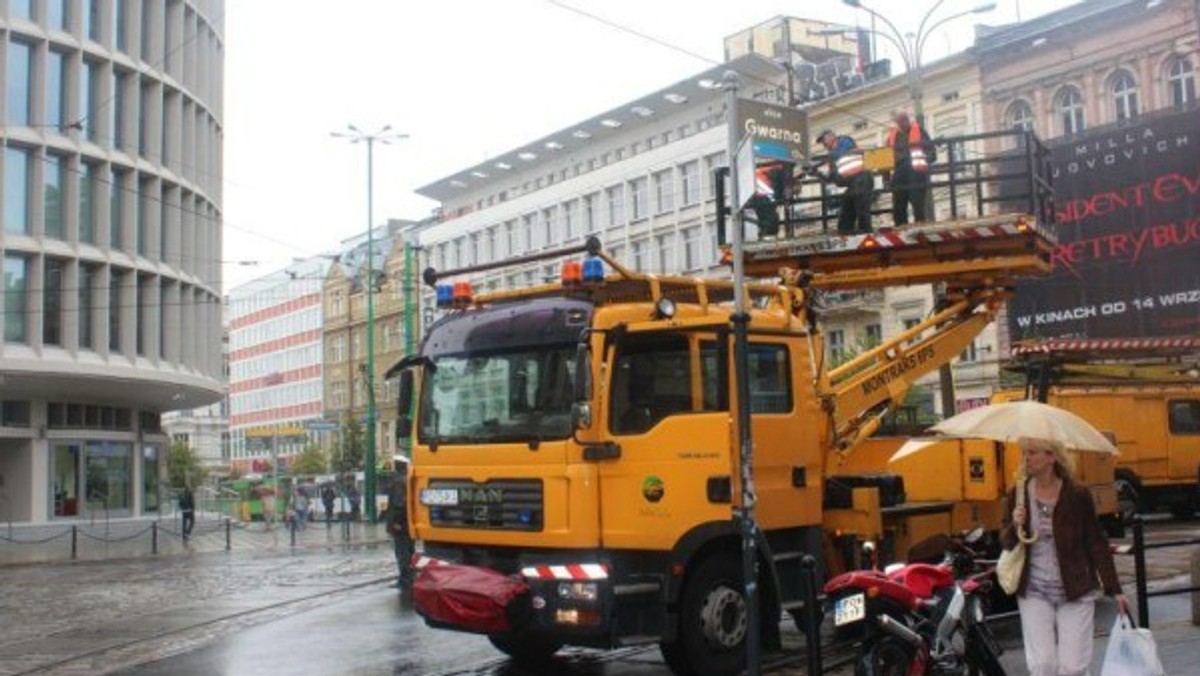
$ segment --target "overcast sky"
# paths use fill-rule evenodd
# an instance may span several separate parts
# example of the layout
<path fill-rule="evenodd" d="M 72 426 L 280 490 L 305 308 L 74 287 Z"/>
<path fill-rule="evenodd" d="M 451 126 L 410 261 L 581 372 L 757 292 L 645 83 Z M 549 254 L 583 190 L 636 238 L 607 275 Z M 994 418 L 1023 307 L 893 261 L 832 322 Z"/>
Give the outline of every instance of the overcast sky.
<path fill-rule="evenodd" d="M 716 65 L 723 57 L 723 37 L 782 14 L 869 27 L 869 16 L 832 0 L 727 0 L 316 0 L 226 0 L 224 211 L 225 289 L 285 267 L 292 259 L 337 249 L 340 241 L 366 231 L 367 219 L 366 147 L 329 136 L 351 123 L 368 132 L 388 125 L 411 138 L 375 148 L 374 221 L 424 218 L 437 204 L 413 193 L 419 187 Z M 968 47 L 976 21 L 996 25 L 1016 20 L 1018 3 L 1024 20 L 1072 3 L 1068 0 L 999 0 L 996 11 L 950 22 L 929 38 L 925 62 Z M 916 30 L 920 17 L 938 0 L 868 1 L 904 31 Z M 934 20 L 980 5 L 983 0 L 943 0 Z M 886 41 L 878 41 L 884 57 Z"/>

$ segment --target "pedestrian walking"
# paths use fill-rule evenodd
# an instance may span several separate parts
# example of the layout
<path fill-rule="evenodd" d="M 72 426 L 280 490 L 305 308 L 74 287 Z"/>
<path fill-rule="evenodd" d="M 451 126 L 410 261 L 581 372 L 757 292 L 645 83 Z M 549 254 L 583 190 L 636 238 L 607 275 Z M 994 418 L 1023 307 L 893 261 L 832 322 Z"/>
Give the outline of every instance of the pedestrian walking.
<path fill-rule="evenodd" d="M 841 194 L 837 227 L 840 235 L 871 233 L 871 206 L 874 194 L 874 179 L 872 173 L 866 170 L 864 156 L 852 137 L 838 135 L 828 129 L 822 132 L 817 139 L 828 152 L 828 160 L 813 167 L 814 172 L 823 180 L 832 182 L 845 189 Z"/>
<path fill-rule="evenodd" d="M 293 520 L 294 526 L 297 530 L 303 530 L 306 526 L 308 515 L 309 502 L 301 487 L 297 486 L 293 492 L 290 508 L 290 513 Z"/>
<path fill-rule="evenodd" d="M 358 521 L 361 509 L 361 493 L 355 484 L 351 484 L 347 490 L 347 496 L 350 507 L 350 513 L 349 517 L 351 521 Z"/>
<path fill-rule="evenodd" d="M 393 539 L 395 557 L 398 570 L 397 586 L 403 594 L 411 589 L 413 572 L 411 562 L 414 551 L 414 545 L 408 525 L 407 496 L 407 462 L 397 462 L 397 475 L 393 480 L 388 496 L 388 501 L 385 517 L 386 528 Z"/>
<path fill-rule="evenodd" d="M 1016 490 L 1026 491 L 1025 506 L 1014 507 L 1002 530 L 1001 541 L 1006 550 L 1017 544 L 1019 525 L 1027 549 L 1017 596 L 1027 664 L 1031 676 L 1086 675 L 1092 660 L 1095 600 L 1100 596 L 1099 587 L 1115 600 L 1121 613 L 1129 613 L 1129 603 L 1122 591 L 1106 536 L 1099 522 L 1090 490 L 1074 480 L 1062 442 L 1040 439 L 1023 438 L 1019 440 L 1028 479 L 1009 493 L 1009 504 L 1015 504 Z"/>
<path fill-rule="evenodd" d="M 178 500 L 178 506 L 181 512 L 181 531 L 184 542 L 188 540 L 194 528 L 195 520 L 195 500 L 190 485 L 185 484 L 183 491 Z"/>
<path fill-rule="evenodd" d="M 886 144 L 893 149 L 895 165 L 890 181 L 893 203 L 893 221 L 896 226 L 908 224 L 908 206 L 911 204 L 914 222 L 924 222 L 932 216 L 927 211 L 930 167 L 936 160 L 936 150 L 928 134 L 903 111 L 894 111 L 891 116 L 895 126 L 888 133 Z"/>
<path fill-rule="evenodd" d="M 336 494 L 331 484 L 326 483 L 321 492 L 321 498 L 324 508 L 327 527 L 331 527 L 332 523 L 332 518 L 335 507 Z"/>

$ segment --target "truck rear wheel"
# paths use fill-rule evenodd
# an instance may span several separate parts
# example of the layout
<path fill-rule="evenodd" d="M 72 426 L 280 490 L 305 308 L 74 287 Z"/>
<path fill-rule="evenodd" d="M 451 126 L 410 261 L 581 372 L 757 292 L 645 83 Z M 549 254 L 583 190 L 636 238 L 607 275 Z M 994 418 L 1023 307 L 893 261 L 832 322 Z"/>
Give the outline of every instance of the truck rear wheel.
<path fill-rule="evenodd" d="M 748 609 L 743 590 L 742 570 L 739 563 L 732 555 L 718 554 L 703 561 L 688 580 L 683 591 L 677 638 L 675 642 L 661 644 L 664 660 L 677 676 L 732 676 L 741 672 L 745 663 L 745 642 L 748 625 Z"/>
<path fill-rule="evenodd" d="M 545 664 L 563 646 L 561 642 L 546 638 L 508 635 L 489 635 L 488 638 L 494 647 L 508 655 L 518 664 L 535 666 Z"/>

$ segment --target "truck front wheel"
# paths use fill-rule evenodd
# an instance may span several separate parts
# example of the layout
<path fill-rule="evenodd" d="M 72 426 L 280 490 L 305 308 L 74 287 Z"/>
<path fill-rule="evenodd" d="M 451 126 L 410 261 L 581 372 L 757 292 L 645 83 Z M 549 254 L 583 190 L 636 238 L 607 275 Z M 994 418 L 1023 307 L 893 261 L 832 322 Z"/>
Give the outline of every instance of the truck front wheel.
<path fill-rule="evenodd" d="M 663 643 L 661 647 L 664 659 L 673 672 L 681 676 L 729 676 L 740 673 L 745 663 L 745 642 L 748 625 L 747 603 L 744 595 L 741 566 L 732 555 L 715 555 L 703 561 L 689 579 L 683 592 L 677 639 L 672 643 Z"/>
<path fill-rule="evenodd" d="M 519 637 L 508 635 L 489 635 L 488 639 L 495 648 L 508 655 L 516 662 L 523 665 L 534 666 L 545 664 L 563 646 L 561 642 L 545 638 L 523 636 Z"/>

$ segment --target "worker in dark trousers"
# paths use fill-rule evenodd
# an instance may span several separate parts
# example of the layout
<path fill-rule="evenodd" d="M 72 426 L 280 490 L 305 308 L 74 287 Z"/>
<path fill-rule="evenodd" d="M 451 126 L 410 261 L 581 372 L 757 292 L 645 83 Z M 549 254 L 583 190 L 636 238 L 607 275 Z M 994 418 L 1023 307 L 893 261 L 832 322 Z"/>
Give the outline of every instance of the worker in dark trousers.
<path fill-rule="evenodd" d="M 389 533 L 393 539 L 398 576 L 396 585 L 404 595 L 410 593 L 413 580 L 412 558 L 414 551 L 414 545 L 408 525 L 407 504 L 407 478 L 408 462 L 401 461 L 396 463 L 396 474 L 389 492 L 385 521 Z"/>
<path fill-rule="evenodd" d="M 836 135 L 832 130 L 824 130 L 817 139 L 829 154 L 827 160 L 813 167 L 815 173 L 823 179 L 844 188 L 840 198 L 838 222 L 838 233 L 842 235 L 871 233 L 871 205 L 873 200 L 874 182 L 872 173 L 866 170 L 863 154 L 852 137 Z"/>
<path fill-rule="evenodd" d="M 890 183 L 893 201 L 893 223 L 897 226 L 909 223 L 908 208 L 911 204 L 914 222 L 925 222 L 933 215 L 927 213 L 930 167 L 936 160 L 935 148 L 928 134 L 903 111 L 896 111 L 891 114 L 895 126 L 888 132 L 887 145 L 893 149 L 895 164 Z"/>

